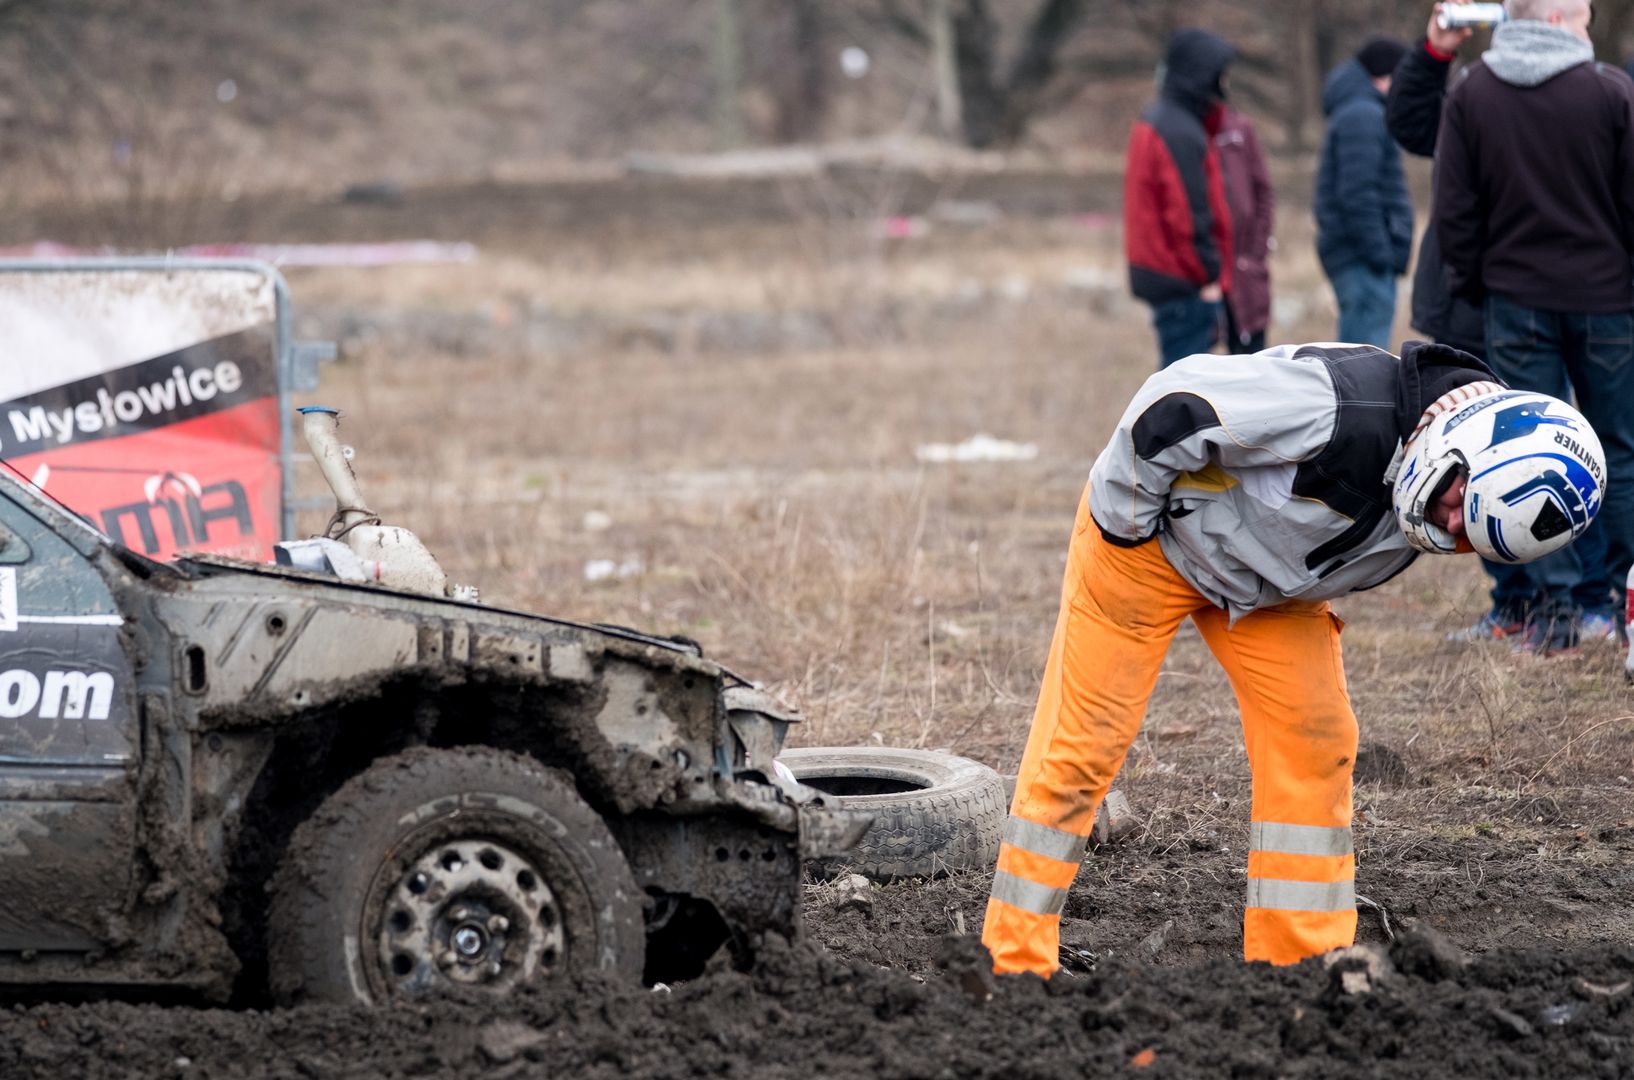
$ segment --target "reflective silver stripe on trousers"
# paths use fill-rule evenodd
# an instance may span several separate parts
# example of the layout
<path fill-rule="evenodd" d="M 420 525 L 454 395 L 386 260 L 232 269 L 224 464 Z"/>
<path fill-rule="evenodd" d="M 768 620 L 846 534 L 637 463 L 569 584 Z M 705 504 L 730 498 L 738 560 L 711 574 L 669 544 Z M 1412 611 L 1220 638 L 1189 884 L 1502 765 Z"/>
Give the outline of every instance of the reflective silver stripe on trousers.
<path fill-rule="evenodd" d="M 1063 909 L 1068 889 L 1048 887 L 999 870 L 995 875 L 992 890 L 992 897 L 1025 911 L 1044 916 L 1059 915 Z"/>
<path fill-rule="evenodd" d="M 1298 855 L 1325 856 L 1340 856 L 1353 854 L 1352 834 L 1348 826 L 1326 827 L 1255 821 L 1251 824 L 1250 851 L 1268 851 Z"/>
<path fill-rule="evenodd" d="M 1349 880 L 1328 883 L 1273 879 L 1248 878 L 1246 907 L 1275 910 L 1320 912 L 1335 912 L 1355 909 L 1354 882 Z"/>
<path fill-rule="evenodd" d="M 1010 845 L 1044 857 L 1071 863 L 1081 862 L 1087 845 L 1088 838 L 1011 815 L 1007 822 L 1003 837 L 1004 842 Z"/>

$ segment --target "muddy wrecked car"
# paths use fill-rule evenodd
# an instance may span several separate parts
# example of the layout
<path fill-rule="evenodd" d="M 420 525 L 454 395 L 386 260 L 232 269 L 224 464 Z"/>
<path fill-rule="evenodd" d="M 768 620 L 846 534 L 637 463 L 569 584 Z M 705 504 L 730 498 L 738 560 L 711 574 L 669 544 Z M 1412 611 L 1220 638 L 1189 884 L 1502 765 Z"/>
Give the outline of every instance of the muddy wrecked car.
<path fill-rule="evenodd" d="M 843 852 L 869 823 L 771 770 L 793 713 L 683 640 L 487 607 L 448 582 L 413 534 L 384 525 L 363 504 L 328 410 L 310 410 L 304 423 L 339 505 L 328 536 L 279 546 L 277 566 L 199 556 L 161 565 L 130 552 L 0 470 L 0 984 L 192 989 L 214 1000 L 375 1002 L 462 986 L 499 992 L 566 972 L 594 970 L 653 981 L 692 976 L 720 949 L 746 964 L 765 934 L 798 934 L 802 860 Z"/>

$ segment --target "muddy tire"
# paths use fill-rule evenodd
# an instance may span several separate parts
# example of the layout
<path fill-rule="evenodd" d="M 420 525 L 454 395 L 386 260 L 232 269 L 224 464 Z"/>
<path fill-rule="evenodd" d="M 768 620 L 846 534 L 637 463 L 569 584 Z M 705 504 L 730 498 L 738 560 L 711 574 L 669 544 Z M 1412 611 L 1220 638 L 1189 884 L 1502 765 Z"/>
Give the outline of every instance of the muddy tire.
<path fill-rule="evenodd" d="M 642 971 L 645 945 L 642 900 L 623 855 L 602 819 L 561 776 L 527 757 L 482 747 L 414 750 L 377 762 L 332 794 L 295 832 L 272 883 L 268 927 L 269 980 L 275 1000 L 382 1003 L 396 997 L 436 995 L 460 987 L 498 994 L 568 973 L 602 971 L 637 981 Z"/>
<path fill-rule="evenodd" d="M 874 822 L 854 849 L 846 855 L 813 861 L 812 870 L 825 878 L 847 868 L 877 881 L 936 876 L 955 870 L 990 869 L 996 859 L 1007 807 L 1003 781 L 994 770 L 969 759 L 932 751 L 877 747 L 787 749 L 778 758 L 799 781 L 833 796 L 844 807 L 874 814 Z"/>

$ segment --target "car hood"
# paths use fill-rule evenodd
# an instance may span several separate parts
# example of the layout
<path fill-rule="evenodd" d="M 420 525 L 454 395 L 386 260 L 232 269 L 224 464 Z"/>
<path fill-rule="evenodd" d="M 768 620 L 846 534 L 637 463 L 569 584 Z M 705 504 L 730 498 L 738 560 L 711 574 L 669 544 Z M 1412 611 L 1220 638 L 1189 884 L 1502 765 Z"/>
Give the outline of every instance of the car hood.
<path fill-rule="evenodd" d="M 176 558 L 169 566 L 188 579 L 234 575 L 249 578 L 271 579 L 356 593 L 364 603 L 367 597 L 391 597 L 435 609 L 446 609 L 451 616 L 457 613 L 483 613 L 517 617 L 622 639 L 701 658 L 704 652 L 698 643 L 686 638 L 655 635 L 611 624 L 587 623 L 516 609 L 407 591 L 372 582 L 353 582 L 327 574 L 269 563 L 258 563 L 205 552 Z M 749 686 L 750 681 L 710 660 L 711 664 L 736 681 Z"/>

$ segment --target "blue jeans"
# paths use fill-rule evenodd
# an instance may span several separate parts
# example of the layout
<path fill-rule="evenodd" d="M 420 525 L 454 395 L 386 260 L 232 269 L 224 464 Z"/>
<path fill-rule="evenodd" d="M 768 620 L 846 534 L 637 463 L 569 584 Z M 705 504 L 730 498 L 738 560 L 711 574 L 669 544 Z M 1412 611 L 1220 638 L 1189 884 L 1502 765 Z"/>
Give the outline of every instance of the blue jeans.
<path fill-rule="evenodd" d="M 1571 606 L 1587 610 L 1616 611 L 1634 553 L 1634 408 L 1634 311 L 1607 313 L 1566 313 L 1537 310 L 1492 294 L 1484 307 L 1489 361 L 1493 369 L 1513 387 L 1564 397 L 1567 389 L 1575 393 L 1575 404 L 1592 425 L 1605 451 L 1607 472 L 1604 502 L 1590 530 L 1574 544 L 1525 568 L 1537 602 L 1557 608 Z"/>
<path fill-rule="evenodd" d="M 1159 340 L 1159 368 L 1161 369 L 1186 356 L 1209 352 L 1217 338 L 1221 316 L 1221 303 L 1203 300 L 1200 295 L 1189 296 L 1152 305 L 1152 318 Z"/>
<path fill-rule="evenodd" d="M 1353 264 L 1328 274 L 1339 308 L 1337 340 L 1345 343 L 1368 344 L 1389 350 L 1396 307 L 1396 274 L 1392 271 L 1378 271 L 1361 264 Z"/>

